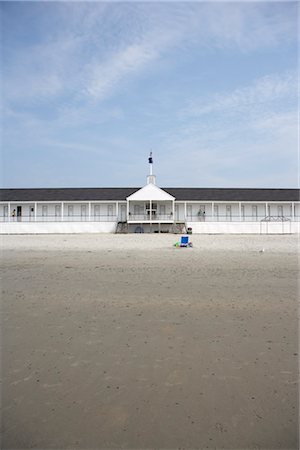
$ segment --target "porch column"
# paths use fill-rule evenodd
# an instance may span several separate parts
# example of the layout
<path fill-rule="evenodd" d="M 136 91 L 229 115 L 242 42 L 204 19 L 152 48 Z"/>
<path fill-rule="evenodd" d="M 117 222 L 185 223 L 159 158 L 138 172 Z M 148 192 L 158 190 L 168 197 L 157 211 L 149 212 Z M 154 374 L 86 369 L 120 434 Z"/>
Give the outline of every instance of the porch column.
<path fill-rule="evenodd" d="M 150 223 L 151 225 L 152 217 L 152 200 L 150 200 Z"/>
<path fill-rule="evenodd" d="M 12 221 L 11 220 L 11 205 L 9 201 L 8 203 L 8 222 Z"/>
<path fill-rule="evenodd" d="M 119 202 L 116 202 L 116 218 L 118 222 L 119 208 Z"/>
<path fill-rule="evenodd" d="M 91 202 L 88 202 L 88 221 L 91 221 Z"/>
<path fill-rule="evenodd" d="M 34 220 L 36 223 L 37 219 L 37 202 L 35 202 L 34 205 Z"/>
<path fill-rule="evenodd" d="M 185 201 L 184 203 L 184 219 L 185 223 L 187 219 L 187 205 Z"/>
<path fill-rule="evenodd" d="M 175 220 L 175 200 L 172 200 L 172 205 L 173 219 L 173 223 Z"/>
<path fill-rule="evenodd" d="M 64 219 L 64 204 L 65 203 L 61 202 L 61 221 L 65 220 Z"/>
<path fill-rule="evenodd" d="M 212 212 L 211 217 L 213 222 L 214 220 L 214 202 L 211 203 Z"/>
<path fill-rule="evenodd" d="M 292 211 L 292 216 L 291 214 L 292 218 L 292 221 L 296 220 L 295 219 L 295 206 L 293 201 L 291 205 Z"/>
<path fill-rule="evenodd" d="M 242 218 L 241 217 L 241 202 L 239 202 L 239 219 L 240 223 Z"/>

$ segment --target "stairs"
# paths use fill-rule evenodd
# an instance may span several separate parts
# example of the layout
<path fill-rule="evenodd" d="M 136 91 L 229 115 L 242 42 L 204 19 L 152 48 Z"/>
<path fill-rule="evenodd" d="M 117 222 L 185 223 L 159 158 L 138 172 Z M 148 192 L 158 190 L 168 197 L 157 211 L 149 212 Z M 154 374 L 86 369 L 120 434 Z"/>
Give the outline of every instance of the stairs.
<path fill-rule="evenodd" d="M 118 234 L 124 234 L 128 233 L 128 225 L 127 221 L 121 222 L 120 220 L 117 224 L 116 230 L 115 233 Z"/>
<path fill-rule="evenodd" d="M 178 223 L 174 223 L 172 227 L 172 232 L 175 234 L 185 234 L 187 233 L 186 224 L 185 222 L 176 222 Z"/>

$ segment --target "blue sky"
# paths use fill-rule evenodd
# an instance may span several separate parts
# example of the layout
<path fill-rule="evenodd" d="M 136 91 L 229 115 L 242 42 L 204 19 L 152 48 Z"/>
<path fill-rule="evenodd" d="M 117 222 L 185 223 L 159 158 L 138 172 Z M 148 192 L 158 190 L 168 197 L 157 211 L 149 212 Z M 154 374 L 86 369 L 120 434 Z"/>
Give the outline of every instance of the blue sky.
<path fill-rule="evenodd" d="M 297 53 L 297 2 L 143 2 L 11 2 L 1 2 L 2 32 L 2 153 L 2 187 L 84 187 L 141 186 L 145 184 L 149 151 L 153 150 L 155 175 L 159 186 L 206 187 L 298 187 L 297 98 Z"/>

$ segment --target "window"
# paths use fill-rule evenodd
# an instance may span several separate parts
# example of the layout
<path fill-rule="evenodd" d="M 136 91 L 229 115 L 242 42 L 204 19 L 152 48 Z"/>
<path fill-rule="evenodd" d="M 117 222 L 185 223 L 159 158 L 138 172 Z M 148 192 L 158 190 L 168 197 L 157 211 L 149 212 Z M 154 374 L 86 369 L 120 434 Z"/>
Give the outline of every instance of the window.
<path fill-rule="evenodd" d="M 68 215 L 69 217 L 73 216 L 73 205 L 68 205 Z"/>
<path fill-rule="evenodd" d="M 280 205 L 278 207 L 278 217 L 283 217 L 283 207 L 284 206 Z"/>
<path fill-rule="evenodd" d="M 47 205 L 43 205 L 42 208 L 42 217 L 46 217 L 48 214 L 48 207 Z"/>
<path fill-rule="evenodd" d="M 152 203 L 151 206 L 151 215 L 152 217 L 156 215 L 157 209 L 157 203 Z M 146 203 L 146 212 L 149 217 L 150 215 L 150 202 L 148 203 Z"/>
<path fill-rule="evenodd" d="M 87 210 L 86 205 L 81 205 L 81 217 L 86 217 L 87 213 Z"/>

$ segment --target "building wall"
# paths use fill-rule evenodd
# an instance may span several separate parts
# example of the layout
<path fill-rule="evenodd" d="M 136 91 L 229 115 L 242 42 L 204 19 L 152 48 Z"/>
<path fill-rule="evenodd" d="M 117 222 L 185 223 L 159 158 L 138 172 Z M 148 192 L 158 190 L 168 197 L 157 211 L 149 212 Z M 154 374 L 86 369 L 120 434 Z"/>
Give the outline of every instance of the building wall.
<path fill-rule="evenodd" d="M 295 234 L 300 232 L 300 223 L 298 222 L 284 221 L 286 222 L 188 222 L 186 227 L 192 227 L 192 234 Z"/>
<path fill-rule="evenodd" d="M 227 233 L 232 231 L 239 233 L 257 232 L 258 226 L 265 226 L 260 224 L 261 219 L 267 216 L 278 217 L 282 215 L 287 218 L 292 218 L 292 203 L 269 203 L 267 212 L 265 203 L 242 203 L 242 222 L 246 222 L 244 226 L 237 226 L 234 222 L 239 222 L 240 212 L 238 203 L 214 203 L 214 216 L 212 216 L 212 203 L 208 203 L 200 202 L 186 202 L 186 206 L 187 214 L 191 214 L 186 220 L 196 232 L 223 232 Z M 77 203 L 64 202 L 64 218 L 62 222 L 61 215 L 61 203 L 45 203 L 37 203 L 37 222 L 48 223 L 55 222 L 60 223 L 71 222 L 77 222 L 88 223 L 88 202 Z M 125 207 L 125 221 L 127 213 L 127 206 L 125 202 L 119 202 L 119 210 L 118 219 L 116 216 L 116 202 L 107 202 L 103 203 L 91 202 L 91 218 L 90 222 L 98 222 L 105 223 L 116 222 L 121 219 L 121 205 Z M 30 203 L 11 203 L 10 208 L 11 214 L 14 209 L 17 211 L 17 206 L 22 206 L 22 218 L 10 217 L 10 221 L 20 223 L 35 222 L 35 202 Z M 175 212 L 175 220 L 185 221 L 184 210 L 185 212 L 185 206 L 184 202 L 175 203 L 178 213 Z M 5 223 L 8 219 L 7 214 L 4 218 L 4 212 L 8 213 L 7 204 L 0 204 L 0 221 Z M 280 226 L 285 231 L 289 225 L 280 223 L 276 225 L 269 223 L 267 226 L 269 230 L 280 230 Z M 300 221 L 300 203 L 294 202 L 295 221 Z M 172 211 L 172 202 L 164 203 L 166 206 L 166 215 Z M 81 206 L 85 205 L 86 211 L 86 215 L 82 215 Z M 200 208 L 205 211 L 205 215 L 198 215 Z M 14 232 L 18 232 L 21 228 L 13 226 Z M 213 223 L 221 223 L 215 228 L 211 228 Z M 291 226 L 292 230 L 298 229 L 296 224 Z M 11 232 L 9 228 L 3 228 L 4 232 Z M 140 206 L 144 208 L 144 202 L 140 202 Z M 228 221 L 232 226 L 224 225 Z M 204 227 L 203 223 L 207 224 L 211 224 Z M 249 225 L 250 221 L 255 224 Z M 77 225 L 75 229 L 80 230 Z M 66 230 L 64 227 L 58 229 Z M 134 203 L 131 206 L 133 211 Z"/>
<path fill-rule="evenodd" d="M 5 222 L 0 224 L 0 234 L 69 234 L 92 233 L 114 233 L 116 229 L 116 221 L 112 222 L 32 222 L 34 223 L 26 222 Z"/>

